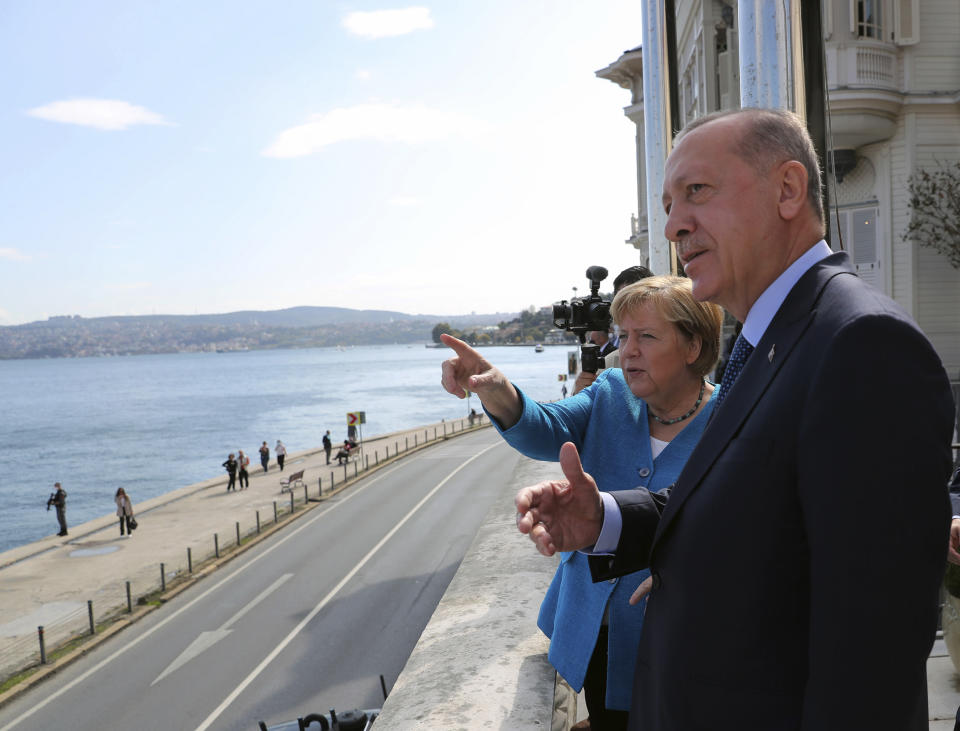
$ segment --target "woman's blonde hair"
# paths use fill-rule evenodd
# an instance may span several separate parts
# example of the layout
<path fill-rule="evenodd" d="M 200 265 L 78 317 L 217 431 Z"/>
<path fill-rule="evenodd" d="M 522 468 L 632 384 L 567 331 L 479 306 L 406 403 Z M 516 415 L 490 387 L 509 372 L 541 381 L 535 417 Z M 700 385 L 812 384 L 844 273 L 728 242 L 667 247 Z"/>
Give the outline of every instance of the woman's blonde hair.
<path fill-rule="evenodd" d="M 611 313 L 614 323 L 619 325 L 624 316 L 649 303 L 653 304 L 664 319 L 674 325 L 688 339 L 699 336 L 701 343 L 700 355 L 690 367 L 701 377 L 706 376 L 714 367 L 719 357 L 721 330 L 723 316 L 722 309 L 715 304 L 697 301 L 692 294 L 692 284 L 688 278 L 673 276 L 652 276 L 625 287 L 615 296 L 611 306 Z"/>

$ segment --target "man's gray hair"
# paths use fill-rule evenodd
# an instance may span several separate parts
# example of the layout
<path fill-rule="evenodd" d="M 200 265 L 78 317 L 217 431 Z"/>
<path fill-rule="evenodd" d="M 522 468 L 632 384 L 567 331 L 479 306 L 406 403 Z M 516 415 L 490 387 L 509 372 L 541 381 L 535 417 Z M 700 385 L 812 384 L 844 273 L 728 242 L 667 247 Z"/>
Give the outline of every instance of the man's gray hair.
<path fill-rule="evenodd" d="M 720 118 L 739 116 L 747 118 L 747 128 L 739 140 L 732 140 L 734 152 L 761 174 L 767 174 L 773 167 L 789 160 L 800 162 L 807 171 L 808 179 L 807 197 L 822 226 L 825 222 L 822 195 L 822 174 L 815 148 L 803 120 L 796 114 L 788 110 L 761 108 L 741 108 L 743 109 L 715 112 L 692 120 L 680 131 L 675 139 L 676 144 L 687 134 L 695 129 Z"/>

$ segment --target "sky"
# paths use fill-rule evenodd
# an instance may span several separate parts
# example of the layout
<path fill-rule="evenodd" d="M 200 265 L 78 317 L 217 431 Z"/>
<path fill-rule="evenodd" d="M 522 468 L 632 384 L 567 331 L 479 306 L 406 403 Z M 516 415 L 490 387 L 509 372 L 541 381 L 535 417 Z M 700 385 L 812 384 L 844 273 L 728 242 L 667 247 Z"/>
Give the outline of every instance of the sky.
<path fill-rule="evenodd" d="M 585 269 L 596 264 L 609 268 L 606 292 L 619 270 L 640 262 L 640 253 L 625 243 L 636 206 L 635 126 L 622 114 L 630 92 L 593 74 L 640 44 L 642 3 L 632 0 L 442 0 L 421 6 L 380 2 L 212 0 L 85 0 L 0 2 L 0 253 L 0 326 L 64 315 L 196 314 L 313 305 L 435 314 L 511 312 L 587 293 Z"/>

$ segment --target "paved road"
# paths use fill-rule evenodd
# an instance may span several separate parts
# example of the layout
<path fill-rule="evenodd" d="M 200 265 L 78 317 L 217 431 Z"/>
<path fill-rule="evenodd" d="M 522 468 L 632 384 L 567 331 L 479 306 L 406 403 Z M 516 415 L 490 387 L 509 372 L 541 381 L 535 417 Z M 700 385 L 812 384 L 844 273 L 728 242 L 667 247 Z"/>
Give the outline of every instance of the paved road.
<path fill-rule="evenodd" d="M 378 707 L 382 701 L 378 675 L 384 674 L 389 688 L 398 675 L 494 498 L 500 498 L 519 457 L 489 429 L 421 451 L 357 484 L 211 576 L 65 670 L 0 710 L 0 729 L 254 729 L 259 719 L 272 723 L 331 708 Z"/>

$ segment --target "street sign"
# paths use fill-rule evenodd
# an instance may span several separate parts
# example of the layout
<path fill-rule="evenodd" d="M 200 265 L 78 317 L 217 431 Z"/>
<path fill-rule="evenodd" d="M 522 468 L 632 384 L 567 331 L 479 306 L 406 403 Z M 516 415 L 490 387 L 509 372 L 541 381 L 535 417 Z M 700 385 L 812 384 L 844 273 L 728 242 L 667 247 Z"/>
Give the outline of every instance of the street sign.
<path fill-rule="evenodd" d="M 347 426 L 355 426 L 359 424 L 363 423 L 360 418 L 361 412 L 348 412 L 346 416 L 347 416 Z"/>

